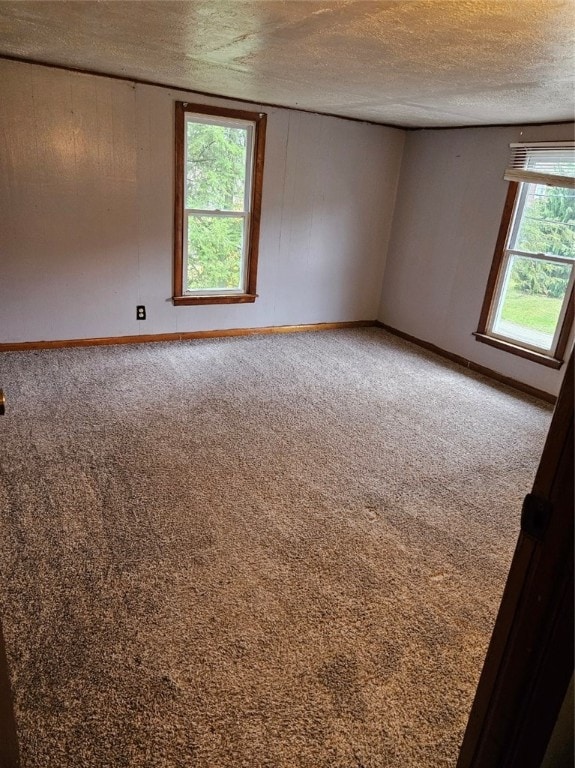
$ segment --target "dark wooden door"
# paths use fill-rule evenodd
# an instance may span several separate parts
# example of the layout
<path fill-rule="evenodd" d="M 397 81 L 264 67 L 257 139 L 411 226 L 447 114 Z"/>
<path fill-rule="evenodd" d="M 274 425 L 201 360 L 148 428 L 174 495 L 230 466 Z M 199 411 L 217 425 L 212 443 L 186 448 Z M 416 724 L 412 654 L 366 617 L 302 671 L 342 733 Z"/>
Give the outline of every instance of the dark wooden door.
<path fill-rule="evenodd" d="M 573 354 L 568 365 L 533 488 L 524 505 L 521 530 L 497 619 L 456 768 L 539 768 L 573 672 L 573 580 L 574 494 L 573 415 L 574 411 Z"/>
<path fill-rule="evenodd" d="M 1 622 L 0 624 L 0 768 L 18 768 L 19 762 L 18 746 L 12 701 L 6 654 Z M 0 388 L 0 415 L 4 415 L 5 405 L 4 392 Z"/>
<path fill-rule="evenodd" d="M 19 764 L 18 746 L 9 679 L 5 648 L 1 624 L 0 626 L 0 768 L 18 768 Z"/>

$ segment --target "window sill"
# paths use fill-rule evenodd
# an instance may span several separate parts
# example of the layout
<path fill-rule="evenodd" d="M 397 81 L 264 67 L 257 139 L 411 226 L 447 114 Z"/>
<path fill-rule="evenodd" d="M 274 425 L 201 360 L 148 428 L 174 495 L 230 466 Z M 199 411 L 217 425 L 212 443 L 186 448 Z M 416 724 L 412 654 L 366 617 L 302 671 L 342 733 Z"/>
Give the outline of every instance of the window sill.
<path fill-rule="evenodd" d="M 524 358 L 536 363 L 555 369 L 560 369 L 563 364 L 563 360 L 547 356 L 545 354 L 536 352 L 503 340 L 489 336 L 483 333 L 475 332 L 474 335 L 477 341 L 487 344 L 496 348 Z"/>
<path fill-rule="evenodd" d="M 216 295 L 211 296 L 206 295 L 200 296 L 194 296 L 188 295 L 172 297 L 172 301 L 175 306 L 192 305 L 230 304 L 241 303 L 254 303 L 258 295 L 252 294 L 228 294 Z"/>

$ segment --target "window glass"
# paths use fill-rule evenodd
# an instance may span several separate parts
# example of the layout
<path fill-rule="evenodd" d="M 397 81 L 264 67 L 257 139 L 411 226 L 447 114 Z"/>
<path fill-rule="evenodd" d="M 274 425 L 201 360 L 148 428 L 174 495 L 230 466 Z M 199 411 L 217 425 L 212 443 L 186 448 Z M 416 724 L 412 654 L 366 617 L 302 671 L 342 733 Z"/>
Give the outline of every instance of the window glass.
<path fill-rule="evenodd" d="M 575 253 L 575 189 L 564 188 L 533 184 L 525 184 L 525 199 L 516 237 L 510 246 L 522 251 L 534 253 L 546 253 L 573 258 Z"/>
<path fill-rule="evenodd" d="M 203 122 L 197 122 L 193 115 L 188 115 L 186 122 L 186 174 L 185 207 L 191 209 L 237 211 L 246 211 L 246 164 L 248 140 L 248 128 L 210 124 Z"/>
<path fill-rule="evenodd" d="M 493 334 L 531 349 L 548 354 L 553 352 L 566 309 L 566 304 L 573 278 L 573 261 L 575 254 L 575 189 L 525 183 L 520 185 L 516 209 L 505 251 L 489 330 Z"/>
<path fill-rule="evenodd" d="M 572 270 L 571 266 L 542 262 L 536 259 L 516 255 L 512 255 L 508 263 L 498 309 L 492 329 L 496 334 L 547 352 L 551 350 Z"/>
<path fill-rule="evenodd" d="M 199 216 L 190 215 L 187 220 L 187 291 L 204 290 L 241 290 L 243 281 L 242 259 L 244 236 L 244 218 Z"/>

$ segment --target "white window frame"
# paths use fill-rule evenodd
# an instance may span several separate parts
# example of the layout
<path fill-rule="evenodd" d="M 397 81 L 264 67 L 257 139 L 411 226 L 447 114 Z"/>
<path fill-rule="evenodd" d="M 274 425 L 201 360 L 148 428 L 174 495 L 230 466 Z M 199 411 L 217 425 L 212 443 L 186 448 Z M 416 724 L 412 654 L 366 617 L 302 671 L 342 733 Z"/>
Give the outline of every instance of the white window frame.
<path fill-rule="evenodd" d="M 182 284 L 186 286 L 188 263 L 188 222 L 190 217 L 222 217 L 243 219 L 242 250 L 240 268 L 240 285 L 236 288 L 202 288 L 191 290 L 185 289 L 182 295 L 191 296 L 231 295 L 245 294 L 247 285 L 247 252 L 249 245 L 249 233 L 251 209 L 251 194 L 253 182 L 254 127 L 254 121 L 220 117 L 213 117 L 193 112 L 186 112 L 184 120 L 184 137 L 187 135 L 187 126 L 189 122 L 236 128 L 246 130 L 246 162 L 244 182 L 244 208 L 241 212 L 216 209 L 209 209 L 183 208 L 184 222 L 182 234 L 182 245 L 184 257 L 182 261 Z M 184 139 L 184 169 L 188 168 L 188 142 Z M 186 200 L 186 175 L 184 170 L 183 184 L 183 200 Z"/>
<path fill-rule="evenodd" d="M 529 186 L 532 182 L 521 182 L 515 201 L 511 223 L 506 239 L 496 287 L 491 304 L 486 330 L 487 334 L 493 337 L 553 358 L 557 349 L 575 279 L 575 260 L 570 258 L 558 256 L 546 253 L 536 253 L 510 248 L 510 244 L 515 242 L 523 214 Z M 569 265 L 572 269 L 556 325 L 552 343 L 550 348 L 538 346 L 510 335 L 505 335 L 495 330 L 503 308 L 503 298 L 506 293 L 511 271 L 510 266 L 514 256 L 518 256 L 531 259 L 535 261 Z"/>

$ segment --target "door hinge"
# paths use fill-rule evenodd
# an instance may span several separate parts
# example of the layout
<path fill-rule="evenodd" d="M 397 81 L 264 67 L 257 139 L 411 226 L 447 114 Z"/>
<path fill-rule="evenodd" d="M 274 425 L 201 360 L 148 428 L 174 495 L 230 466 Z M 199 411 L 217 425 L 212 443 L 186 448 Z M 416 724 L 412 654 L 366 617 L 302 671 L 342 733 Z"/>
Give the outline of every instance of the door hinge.
<path fill-rule="evenodd" d="M 525 496 L 522 507 L 521 520 L 521 529 L 523 533 L 539 541 L 542 541 L 552 510 L 552 505 L 550 501 L 530 493 Z"/>

